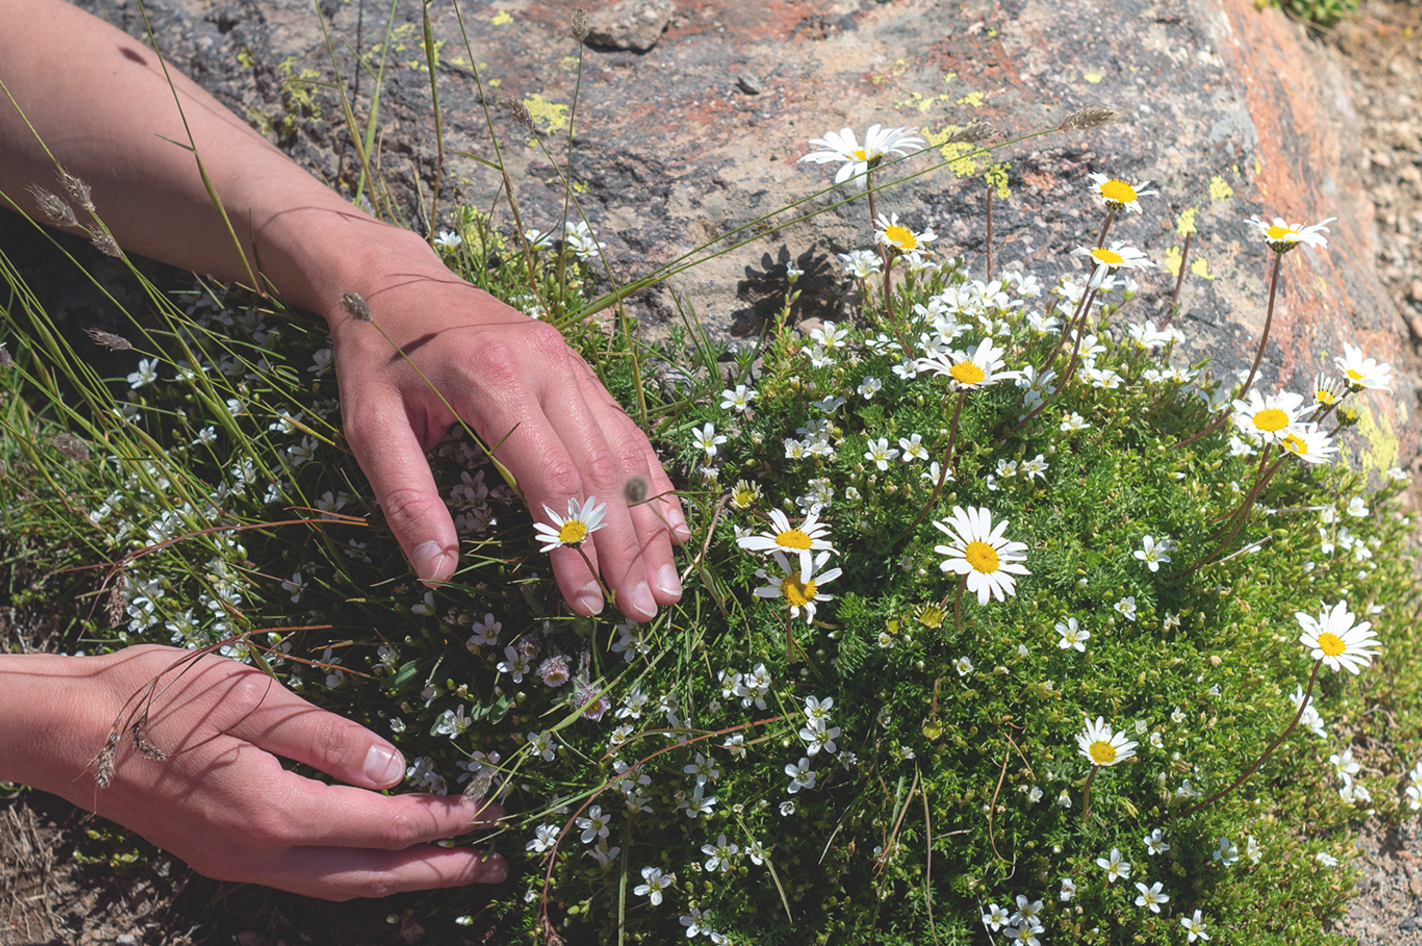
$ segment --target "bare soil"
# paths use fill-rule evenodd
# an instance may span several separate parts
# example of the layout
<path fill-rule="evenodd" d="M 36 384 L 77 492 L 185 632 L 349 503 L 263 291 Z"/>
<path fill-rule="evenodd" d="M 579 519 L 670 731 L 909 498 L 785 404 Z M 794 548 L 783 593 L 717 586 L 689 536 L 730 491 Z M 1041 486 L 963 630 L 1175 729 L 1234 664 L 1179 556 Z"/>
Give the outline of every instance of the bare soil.
<path fill-rule="evenodd" d="M 411 895 L 338 906 L 259 888 L 218 883 L 199 876 L 161 851 L 111 832 L 107 825 L 52 797 L 0 787 L 0 946 L 118 943 L 130 946 L 159 943 L 165 946 L 394 943 L 427 944 L 487 942 L 478 925 L 458 934 L 447 932 L 447 919 L 424 926 L 420 919 L 434 913 L 446 918 L 460 912 L 456 893 Z M 1378 272 L 1408 324 L 1412 348 L 1422 352 L 1422 115 L 1416 99 L 1422 95 L 1422 0 L 1364 0 L 1357 18 L 1321 35 L 1318 41 L 1335 49 L 1352 82 L 1352 100 L 1363 130 L 1364 178 L 1376 207 Z M 1362 879 L 1345 919 L 1334 928 L 1357 938 L 1358 946 L 1422 946 L 1422 827 L 1415 816 L 1399 825 L 1368 824 L 1359 839 Z M 33 609 L 0 608 L 0 649 L 58 649 L 52 616 Z"/>

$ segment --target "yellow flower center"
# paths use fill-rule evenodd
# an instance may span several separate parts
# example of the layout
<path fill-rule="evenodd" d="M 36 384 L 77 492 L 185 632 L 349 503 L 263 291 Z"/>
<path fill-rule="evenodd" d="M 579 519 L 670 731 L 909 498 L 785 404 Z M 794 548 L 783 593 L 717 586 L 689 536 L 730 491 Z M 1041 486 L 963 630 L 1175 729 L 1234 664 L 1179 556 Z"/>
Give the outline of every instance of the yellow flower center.
<path fill-rule="evenodd" d="M 559 541 L 564 545 L 576 545 L 582 542 L 587 536 L 587 526 L 575 518 L 564 523 L 560 528 L 558 535 Z"/>
<path fill-rule="evenodd" d="M 1257 429 L 1267 432 L 1277 431 L 1287 426 L 1289 422 L 1289 415 L 1283 410 L 1276 408 L 1267 408 L 1256 413 L 1252 419 Z"/>
<path fill-rule="evenodd" d="M 946 616 L 945 610 L 934 605 L 925 605 L 916 616 L 917 621 L 924 626 L 933 629 L 941 628 Z"/>
<path fill-rule="evenodd" d="M 1126 182 L 1116 179 L 1108 181 L 1100 186 L 1100 193 L 1103 199 L 1123 205 L 1129 204 L 1137 200 L 1137 194 L 1133 186 Z"/>
<path fill-rule="evenodd" d="M 1098 765 L 1109 765 L 1115 762 L 1117 757 L 1117 749 L 1110 742 L 1098 740 L 1091 743 L 1088 753 L 1093 762 Z"/>
<path fill-rule="evenodd" d="M 1338 636 L 1330 632 L 1324 632 L 1318 635 L 1318 647 L 1327 657 L 1337 657 L 1347 649 L 1344 641 Z"/>
<path fill-rule="evenodd" d="M 889 241 L 903 250 L 910 251 L 916 248 L 918 244 L 917 238 L 910 229 L 899 225 L 891 225 L 885 229 L 884 234 Z"/>
<path fill-rule="evenodd" d="M 1321 404 L 1326 405 L 1334 403 L 1336 398 L 1333 392 L 1325 388 L 1321 388 L 1316 391 L 1316 401 Z"/>
<path fill-rule="evenodd" d="M 780 587 L 781 593 L 790 606 L 794 608 L 803 607 L 815 599 L 817 592 L 816 584 L 813 580 L 801 582 L 798 575 L 787 575 L 782 581 Z"/>
<path fill-rule="evenodd" d="M 1110 250 L 1098 247 L 1092 250 L 1092 255 L 1100 262 L 1110 266 L 1119 266 L 1124 262 L 1124 258 L 1119 254 Z"/>
<path fill-rule="evenodd" d="M 812 543 L 811 537 L 800 529 L 796 528 L 781 532 L 776 537 L 777 545 L 787 548 L 802 550 L 810 548 Z"/>
<path fill-rule="evenodd" d="M 1282 445 L 1291 452 L 1298 454 L 1302 454 L 1307 452 L 1307 445 L 1305 441 L 1296 434 L 1290 434 L 1282 441 Z"/>
<path fill-rule="evenodd" d="M 1292 228 L 1284 226 L 1272 225 L 1265 232 L 1270 240 L 1277 241 L 1295 242 L 1298 238 L 1297 232 Z"/>
<path fill-rule="evenodd" d="M 752 487 L 746 486 L 736 490 L 733 496 L 733 505 L 742 509 L 747 508 L 753 504 L 757 495 Z"/>
<path fill-rule="evenodd" d="M 952 366 L 949 372 L 951 376 L 961 384 L 970 385 L 981 383 L 985 377 L 985 373 L 981 367 L 970 361 L 964 361 Z"/>
<path fill-rule="evenodd" d="M 1346 373 L 1349 378 L 1355 382 L 1361 381 L 1364 377 L 1363 374 L 1355 369 L 1348 369 Z"/>
<path fill-rule="evenodd" d="M 866 148 L 859 148 L 850 152 L 854 157 L 860 161 L 867 161 L 869 158 Z"/>
<path fill-rule="evenodd" d="M 997 551 L 988 543 L 979 540 L 968 543 L 965 549 L 964 557 L 973 568 L 979 573 L 990 574 L 998 570 L 1000 561 Z"/>

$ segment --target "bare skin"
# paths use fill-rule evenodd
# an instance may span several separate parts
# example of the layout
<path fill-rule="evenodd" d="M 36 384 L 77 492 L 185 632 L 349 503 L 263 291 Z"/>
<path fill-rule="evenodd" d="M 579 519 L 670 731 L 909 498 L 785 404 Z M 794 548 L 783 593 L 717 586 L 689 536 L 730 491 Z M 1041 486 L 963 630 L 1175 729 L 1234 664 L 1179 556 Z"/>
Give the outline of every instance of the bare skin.
<path fill-rule="evenodd" d="M 538 520 L 545 505 L 562 514 L 570 497 L 607 502 L 606 524 L 585 550 L 625 616 L 645 621 L 681 595 L 671 547 L 690 536 L 676 499 L 628 508 L 623 486 L 641 477 L 654 497 L 672 489 L 647 439 L 554 328 L 513 310 L 453 276 L 421 238 L 370 218 L 308 175 L 235 116 L 139 42 L 59 0 L 0 0 L 0 172 L 0 204 L 41 220 L 31 185 L 61 193 L 56 164 L 91 187 L 94 209 L 124 249 L 226 280 L 250 282 L 248 264 L 260 260 L 261 278 L 280 298 L 323 315 L 330 327 L 347 438 L 417 576 L 433 584 L 453 576 L 459 558 L 456 532 L 424 456 L 456 418 L 373 326 L 355 322 L 339 306 L 342 293 L 359 293 L 374 318 L 487 443 L 503 442 L 497 456 L 513 472 Z M 160 745 L 189 747 L 161 763 L 121 753 L 113 786 L 98 794 L 84 768 L 103 742 L 120 704 L 179 653 L 166 648 L 131 648 L 106 658 L 0 657 L 0 777 L 53 791 L 138 831 L 206 873 L 337 899 L 505 877 L 503 861 L 425 844 L 467 829 L 475 810 L 466 803 L 420 795 L 380 796 L 404 771 L 399 760 L 373 780 L 362 765 L 372 746 L 394 748 L 356 724 L 317 710 L 275 685 L 250 717 L 231 714 L 267 679 L 237 662 L 205 657 L 202 672 L 185 676 L 153 737 Z M 596 577 L 575 549 L 554 550 L 552 570 L 572 609 L 598 614 L 606 605 Z M 208 197 L 192 154 L 174 142 L 193 143 L 244 246 L 238 252 Z M 276 756 L 307 762 L 348 784 L 332 787 L 281 771 Z M 80 224 L 94 221 L 76 206 Z"/>
<path fill-rule="evenodd" d="M 0 727 L 0 778 L 41 788 L 128 827 L 212 878 L 261 884 L 336 901 L 476 882 L 501 883 L 509 873 L 504 859 L 465 847 L 443 848 L 430 843 L 491 825 L 503 811 L 462 798 L 418 793 L 388 796 L 376 790 L 394 787 L 405 775 L 405 762 L 394 746 L 350 720 L 316 708 L 250 666 L 207 655 L 155 701 L 146 735 L 168 756 L 163 762 L 144 758 L 123 733 L 110 786 L 99 790 L 91 764 L 128 698 L 190 651 L 141 644 L 104 657 L 67 657 L 52 655 L 0 656 L 0 684 L 7 725 Z M 346 784 L 328 785 L 283 769 L 278 757 L 304 762 Z"/>

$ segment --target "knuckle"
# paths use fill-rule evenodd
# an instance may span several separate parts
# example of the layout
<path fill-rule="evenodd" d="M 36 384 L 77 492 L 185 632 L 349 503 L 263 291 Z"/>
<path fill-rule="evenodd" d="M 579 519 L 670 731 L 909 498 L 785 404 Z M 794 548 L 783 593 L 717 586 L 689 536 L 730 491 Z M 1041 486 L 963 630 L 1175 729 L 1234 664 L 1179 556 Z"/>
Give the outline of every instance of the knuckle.
<path fill-rule="evenodd" d="M 374 845 L 386 850 L 402 850 L 421 840 L 422 832 L 420 822 L 409 809 L 399 809 L 388 813 L 373 841 Z"/>
<path fill-rule="evenodd" d="M 401 535 L 425 519 L 431 508 L 429 498 L 415 487 L 394 487 L 383 497 L 381 504 L 387 523 L 397 535 Z"/>
<path fill-rule="evenodd" d="M 576 496 L 582 491 L 582 478 L 578 469 L 569 458 L 565 457 L 548 463 L 544 468 L 543 479 L 547 491 L 557 496 Z"/>
<path fill-rule="evenodd" d="M 607 499 L 603 494 L 610 490 L 615 491 L 620 488 L 623 474 L 623 464 L 614 454 L 606 450 L 599 449 L 591 452 L 583 465 L 585 477 L 600 497 Z"/>

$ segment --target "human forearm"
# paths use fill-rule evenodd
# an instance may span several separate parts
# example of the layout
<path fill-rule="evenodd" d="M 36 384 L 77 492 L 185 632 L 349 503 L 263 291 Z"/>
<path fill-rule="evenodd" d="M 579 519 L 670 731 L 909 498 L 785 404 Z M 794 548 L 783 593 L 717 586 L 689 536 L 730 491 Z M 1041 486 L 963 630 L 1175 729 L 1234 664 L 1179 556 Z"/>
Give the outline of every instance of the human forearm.
<path fill-rule="evenodd" d="M 365 246 L 383 244 L 398 236 L 311 177 L 175 68 L 163 69 L 153 50 L 61 0 L 0 0 L 0 76 L 13 100 L 0 97 L 0 191 L 32 215 L 37 209 L 27 188 L 34 185 L 57 191 L 55 160 L 91 187 L 95 210 L 125 249 L 199 272 L 248 282 L 248 262 L 290 302 L 322 312 L 331 307 L 312 280 L 317 273 L 324 282 L 348 266 L 352 277 L 368 269 L 349 262 Z M 188 142 L 195 146 L 247 257 L 244 262 L 206 191 Z M 88 216 L 76 206 L 81 224 Z"/>
<path fill-rule="evenodd" d="M 0 779 L 28 785 L 77 800 L 76 793 L 93 789 L 93 780 L 83 778 L 85 766 L 99 751 L 112 720 L 104 721 L 101 707 L 111 697 L 109 679 L 104 676 L 112 658 L 35 655 L 0 655 L 0 718 L 6 722 L 0 728 Z"/>

